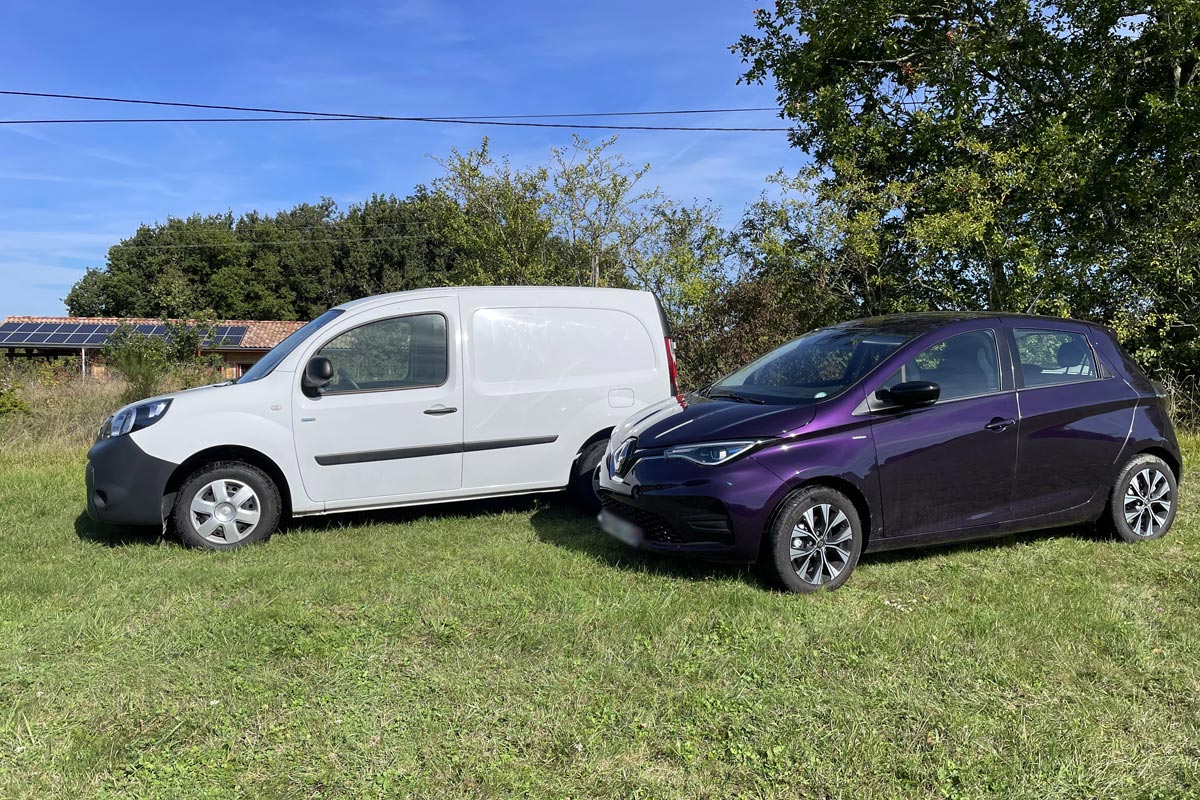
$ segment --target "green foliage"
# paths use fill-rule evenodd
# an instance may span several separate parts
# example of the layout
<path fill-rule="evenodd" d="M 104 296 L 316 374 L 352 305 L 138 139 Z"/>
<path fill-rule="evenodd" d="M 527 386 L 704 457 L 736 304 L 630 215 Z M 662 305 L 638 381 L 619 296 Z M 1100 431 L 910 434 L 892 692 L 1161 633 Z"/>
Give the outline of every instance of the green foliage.
<path fill-rule="evenodd" d="M 172 377 L 173 388 L 178 388 L 180 384 L 191 384 L 198 379 L 204 382 L 213 377 L 214 364 L 201 358 L 198 351 L 203 340 L 212 334 L 213 323 L 182 322 L 163 320 L 167 330 L 163 336 L 151 336 L 140 333 L 131 325 L 123 324 L 110 334 L 103 351 L 105 360 L 111 369 L 127 383 L 122 400 L 127 403 L 153 396 L 167 389 L 167 378 Z"/>
<path fill-rule="evenodd" d="M 0 385 L 0 416 L 15 414 L 29 414 L 31 409 L 28 404 L 19 397 L 18 394 L 22 387 L 18 384 L 11 384 L 7 386 Z"/>
<path fill-rule="evenodd" d="M 747 61 L 746 81 L 774 80 L 785 115 L 796 123 L 792 141 L 812 154 L 822 170 L 814 191 L 839 203 L 848 190 L 883 213 L 874 226 L 885 251 L 912 266 L 896 273 L 910 281 L 903 295 L 922 307 L 1030 310 L 1101 320 L 1114 325 L 1140 360 L 1155 367 L 1195 373 L 1200 365 L 1200 340 L 1194 320 L 1200 309 L 1200 213 L 1200 4 L 1183 0 L 1133 7 L 1102 0 L 961 0 L 935 4 L 920 0 L 868 0 L 850 5 L 832 0 L 780 0 L 771 11 L 756 11 L 757 34 L 744 36 L 734 48 Z M 880 259 L 878 265 L 891 274 L 897 264 Z"/>

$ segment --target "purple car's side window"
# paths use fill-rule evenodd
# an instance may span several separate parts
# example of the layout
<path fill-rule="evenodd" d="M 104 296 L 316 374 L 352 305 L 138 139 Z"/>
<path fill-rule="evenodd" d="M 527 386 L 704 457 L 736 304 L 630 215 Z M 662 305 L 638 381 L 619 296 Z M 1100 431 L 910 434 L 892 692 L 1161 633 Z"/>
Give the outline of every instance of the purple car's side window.
<path fill-rule="evenodd" d="M 1038 329 L 1016 329 L 1014 333 L 1019 367 L 1026 387 L 1031 387 L 1096 380 L 1098 375 L 1093 353 L 1085 337 L 1075 332 Z"/>
<path fill-rule="evenodd" d="M 882 388 L 888 389 L 900 383 L 915 381 L 928 381 L 938 384 L 940 391 L 939 401 L 943 401 L 987 394 L 998 391 L 1000 387 L 999 361 L 995 333 L 988 329 L 954 335 L 936 343 L 902 365 L 884 384 Z"/>

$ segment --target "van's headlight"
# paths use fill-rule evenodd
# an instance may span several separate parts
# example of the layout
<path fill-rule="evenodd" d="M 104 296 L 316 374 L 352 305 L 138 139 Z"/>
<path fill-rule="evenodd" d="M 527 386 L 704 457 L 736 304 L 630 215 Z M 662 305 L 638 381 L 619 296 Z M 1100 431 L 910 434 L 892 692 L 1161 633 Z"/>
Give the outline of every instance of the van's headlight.
<path fill-rule="evenodd" d="M 165 414 L 171 403 L 171 399 L 164 399 L 138 404 L 121 409 L 112 416 L 105 420 L 98 435 L 98 439 L 105 439 L 118 437 L 148 427 L 161 419 Z"/>
<path fill-rule="evenodd" d="M 731 460 L 760 444 L 762 440 L 738 440 L 677 446 L 666 449 L 665 455 L 669 458 L 680 458 L 704 465 L 718 465 Z"/>

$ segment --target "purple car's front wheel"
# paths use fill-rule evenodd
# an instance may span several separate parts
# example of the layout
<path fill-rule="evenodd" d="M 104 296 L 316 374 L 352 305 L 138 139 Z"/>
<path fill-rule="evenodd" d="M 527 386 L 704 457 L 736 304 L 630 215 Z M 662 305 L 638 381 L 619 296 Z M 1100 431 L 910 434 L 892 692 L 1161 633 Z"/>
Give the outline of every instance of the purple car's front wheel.
<path fill-rule="evenodd" d="M 775 576 L 785 588 L 797 592 L 813 592 L 823 589 L 832 590 L 843 584 L 857 563 L 862 550 L 863 536 L 859 516 L 854 505 L 846 496 L 831 488 L 822 486 L 809 486 L 795 493 L 784 502 L 769 531 L 771 563 Z"/>

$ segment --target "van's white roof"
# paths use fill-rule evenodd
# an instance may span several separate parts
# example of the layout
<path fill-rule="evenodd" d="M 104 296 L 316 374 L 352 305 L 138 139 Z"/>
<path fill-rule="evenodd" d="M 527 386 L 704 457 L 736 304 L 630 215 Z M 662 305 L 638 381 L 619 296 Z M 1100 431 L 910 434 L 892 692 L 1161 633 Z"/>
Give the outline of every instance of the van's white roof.
<path fill-rule="evenodd" d="M 554 293 L 617 294 L 626 295 L 647 293 L 639 290 L 611 288 L 577 287 L 567 286 L 461 286 L 457 287 L 436 287 L 376 295 L 350 301 L 335 308 L 346 310 L 363 306 L 380 304 L 390 301 L 417 299 L 422 297 L 465 296 L 502 293 L 507 294 L 524 294 L 549 292 Z"/>

